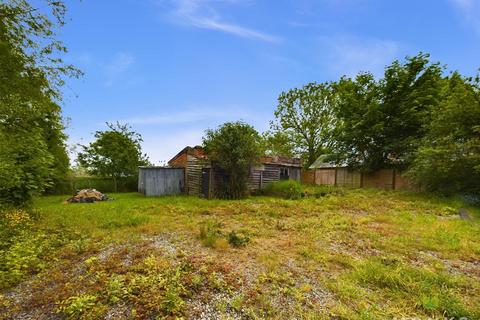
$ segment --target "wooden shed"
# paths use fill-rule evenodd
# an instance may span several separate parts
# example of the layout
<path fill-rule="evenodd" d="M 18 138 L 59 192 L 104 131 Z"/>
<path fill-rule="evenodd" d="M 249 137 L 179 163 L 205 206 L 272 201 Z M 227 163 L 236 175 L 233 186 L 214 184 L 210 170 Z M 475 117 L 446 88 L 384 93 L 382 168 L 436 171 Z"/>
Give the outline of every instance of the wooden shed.
<path fill-rule="evenodd" d="M 183 168 L 159 167 L 150 166 L 152 167 L 139 167 L 138 190 L 141 193 L 147 196 L 156 196 L 180 194 L 184 192 L 184 172 Z"/>
<path fill-rule="evenodd" d="M 202 148 L 198 146 L 194 147 L 187 147 L 182 150 L 168 162 L 169 166 L 179 168 L 184 168 L 185 186 L 185 194 L 201 196 L 208 198 L 212 198 L 216 196 L 216 191 L 224 178 L 224 174 L 218 166 L 210 161 Z M 301 161 L 297 158 L 275 157 L 261 157 L 259 166 L 251 167 L 248 184 L 250 191 L 258 190 L 262 188 L 267 184 L 274 181 L 292 179 L 300 181 L 301 173 Z"/>

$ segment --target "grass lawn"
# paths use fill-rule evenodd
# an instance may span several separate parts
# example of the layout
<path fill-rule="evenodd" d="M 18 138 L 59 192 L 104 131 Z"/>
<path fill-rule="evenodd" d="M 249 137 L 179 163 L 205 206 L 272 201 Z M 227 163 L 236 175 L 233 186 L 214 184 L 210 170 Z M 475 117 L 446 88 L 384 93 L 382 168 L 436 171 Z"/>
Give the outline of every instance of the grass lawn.
<path fill-rule="evenodd" d="M 354 190 L 337 190 L 325 196 L 293 200 L 265 197 L 253 197 L 240 201 L 205 200 L 191 197 L 146 198 L 137 194 L 113 194 L 114 201 L 91 204 L 64 204 L 65 196 L 43 197 L 34 204 L 36 214 L 33 219 L 20 211 L 11 215 L 3 223 L 6 233 L 12 233 L 0 252 L 0 319 L 49 319 L 53 318 L 92 319 L 178 318 L 193 319 L 388 319 L 405 317 L 434 318 L 447 317 L 480 319 L 480 213 L 478 209 L 467 208 L 474 221 L 461 220 L 457 212 L 464 204 L 459 200 L 400 192 L 358 189 Z"/>

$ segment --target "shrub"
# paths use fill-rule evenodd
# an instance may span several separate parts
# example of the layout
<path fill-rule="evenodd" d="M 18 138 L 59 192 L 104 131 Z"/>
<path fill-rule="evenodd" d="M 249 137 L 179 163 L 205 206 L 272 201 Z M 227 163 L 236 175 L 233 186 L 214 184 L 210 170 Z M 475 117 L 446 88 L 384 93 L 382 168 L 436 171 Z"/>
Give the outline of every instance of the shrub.
<path fill-rule="evenodd" d="M 207 130 L 203 142 L 204 147 L 209 157 L 222 173 L 223 177 L 217 192 L 217 197 L 228 199 L 238 199 L 245 198 L 248 194 L 248 179 L 251 166 L 257 162 L 261 154 L 261 139 L 257 131 L 251 126 L 242 122 L 227 122 L 219 127 L 215 130 Z"/>
<path fill-rule="evenodd" d="M 268 184 L 263 191 L 264 195 L 276 196 L 281 197 L 287 199 L 298 199 L 302 197 L 302 189 L 301 185 L 298 181 L 292 180 L 286 180 L 282 181 L 274 182 Z"/>

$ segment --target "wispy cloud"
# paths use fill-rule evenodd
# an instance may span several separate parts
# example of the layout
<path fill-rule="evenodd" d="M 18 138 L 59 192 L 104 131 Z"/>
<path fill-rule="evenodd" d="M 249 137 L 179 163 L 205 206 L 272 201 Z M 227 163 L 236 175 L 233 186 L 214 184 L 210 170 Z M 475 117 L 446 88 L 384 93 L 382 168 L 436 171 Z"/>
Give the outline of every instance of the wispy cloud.
<path fill-rule="evenodd" d="M 198 108 L 184 111 L 158 115 L 148 115 L 129 118 L 121 120 L 120 122 L 135 125 L 167 125 L 187 123 L 199 123 L 207 121 L 209 122 L 216 121 L 232 121 L 242 119 L 246 119 L 250 117 L 248 113 L 241 111 L 244 108 L 223 108 L 219 109 L 203 108 Z"/>
<path fill-rule="evenodd" d="M 385 66 L 391 63 L 400 53 L 400 45 L 396 42 L 391 40 L 385 39 L 359 38 L 350 36 L 338 36 L 340 37 L 323 38 L 321 41 L 322 50 L 327 51 L 326 60 L 322 62 L 324 66 L 337 76 L 345 75 L 349 76 L 353 76 L 362 71 L 368 71 L 372 73 L 376 76 L 380 76 L 383 72 Z"/>
<path fill-rule="evenodd" d="M 106 86 L 112 86 L 121 76 L 123 74 L 131 67 L 134 62 L 134 58 L 131 54 L 124 52 L 117 52 L 112 58 L 108 64 L 104 66 L 107 79 L 105 83 Z"/>
<path fill-rule="evenodd" d="M 156 0 L 154 3 L 168 9 L 170 17 L 174 22 L 199 28 L 213 30 L 228 33 L 240 37 L 268 42 L 275 43 L 281 42 L 281 38 L 237 24 L 231 23 L 224 21 L 216 7 L 219 4 L 237 4 L 243 1 L 235 0 Z"/>
<path fill-rule="evenodd" d="M 480 34 L 480 1 L 476 0 L 449 0 L 453 5 L 461 14 L 465 21 L 469 24 L 474 28 L 476 32 Z"/>

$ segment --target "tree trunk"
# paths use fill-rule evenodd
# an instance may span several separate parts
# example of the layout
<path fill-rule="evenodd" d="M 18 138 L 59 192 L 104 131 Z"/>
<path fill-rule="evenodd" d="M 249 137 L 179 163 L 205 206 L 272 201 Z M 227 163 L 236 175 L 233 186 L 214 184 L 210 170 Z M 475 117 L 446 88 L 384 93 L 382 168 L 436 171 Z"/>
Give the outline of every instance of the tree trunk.
<path fill-rule="evenodd" d="M 118 191 L 117 183 L 117 179 L 114 175 L 113 177 L 114 187 L 114 192 L 117 193 Z"/>

